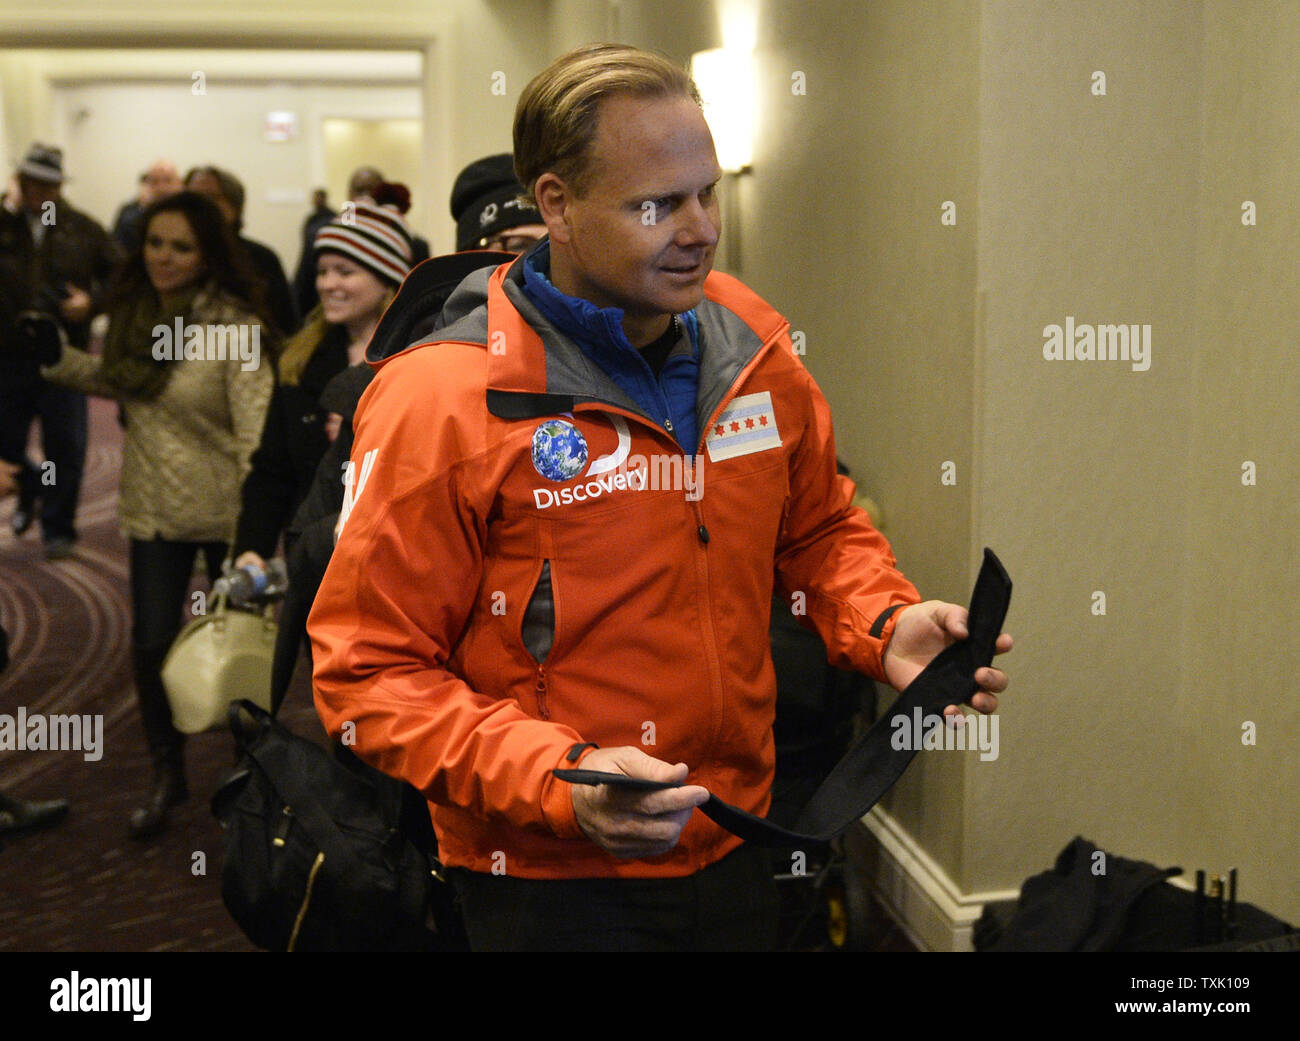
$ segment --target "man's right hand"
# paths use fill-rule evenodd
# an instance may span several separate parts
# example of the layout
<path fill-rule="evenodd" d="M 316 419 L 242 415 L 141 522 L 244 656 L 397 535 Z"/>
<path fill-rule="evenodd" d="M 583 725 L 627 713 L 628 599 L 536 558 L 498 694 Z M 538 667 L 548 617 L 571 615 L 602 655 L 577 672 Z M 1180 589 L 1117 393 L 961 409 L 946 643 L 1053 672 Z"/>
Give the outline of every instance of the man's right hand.
<path fill-rule="evenodd" d="M 707 801 L 710 792 L 701 786 L 691 785 L 657 791 L 638 791 L 610 785 L 593 786 L 576 784 L 572 786 L 572 799 L 578 823 L 591 840 L 618 858 L 640 858 L 660 855 L 672 849 L 695 808 Z M 594 750 L 581 761 L 580 768 L 668 782 L 682 782 L 688 777 L 689 767 L 683 763 L 672 765 L 649 756 L 634 745 Z"/>

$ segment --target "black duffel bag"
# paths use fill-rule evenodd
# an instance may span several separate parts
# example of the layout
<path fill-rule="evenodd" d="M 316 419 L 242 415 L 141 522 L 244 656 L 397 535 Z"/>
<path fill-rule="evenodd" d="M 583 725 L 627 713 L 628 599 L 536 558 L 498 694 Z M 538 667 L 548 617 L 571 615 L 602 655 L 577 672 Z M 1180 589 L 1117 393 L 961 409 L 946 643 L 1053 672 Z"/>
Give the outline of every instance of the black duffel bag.
<path fill-rule="evenodd" d="M 457 938 L 433 932 L 427 926 L 432 904 L 449 900 L 449 887 L 437 880 L 432 831 L 425 805 L 413 788 L 365 765 L 340 744 L 331 752 L 286 730 L 272 716 L 248 700 L 231 704 L 230 719 L 241 761 L 212 798 L 212 809 L 226 830 L 227 842 L 222 877 L 223 903 L 249 939 L 263 949 L 282 951 L 427 951 L 461 946 Z"/>

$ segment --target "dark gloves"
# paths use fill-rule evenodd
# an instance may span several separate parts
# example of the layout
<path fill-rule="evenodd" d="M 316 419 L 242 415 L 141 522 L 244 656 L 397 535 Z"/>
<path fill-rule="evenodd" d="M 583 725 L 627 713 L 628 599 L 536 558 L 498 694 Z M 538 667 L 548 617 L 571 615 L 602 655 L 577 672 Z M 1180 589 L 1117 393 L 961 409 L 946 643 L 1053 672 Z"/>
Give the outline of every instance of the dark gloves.
<path fill-rule="evenodd" d="M 64 334 L 59 322 L 51 314 L 35 311 L 27 311 L 17 315 L 16 326 L 20 342 L 29 356 L 42 366 L 51 366 L 60 362 L 64 341 Z"/>

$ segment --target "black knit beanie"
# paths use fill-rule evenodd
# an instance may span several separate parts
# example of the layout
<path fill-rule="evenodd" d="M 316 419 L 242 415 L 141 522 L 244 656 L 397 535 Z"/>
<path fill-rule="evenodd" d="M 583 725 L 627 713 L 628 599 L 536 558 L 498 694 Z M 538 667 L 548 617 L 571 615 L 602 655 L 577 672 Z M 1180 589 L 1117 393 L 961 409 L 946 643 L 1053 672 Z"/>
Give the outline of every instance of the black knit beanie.
<path fill-rule="evenodd" d="M 544 223 L 535 206 L 519 201 L 525 190 L 515 177 L 511 154 L 505 153 L 479 159 L 465 168 L 456 179 L 451 196 L 451 214 L 457 225 L 457 251 L 476 248 L 482 239 L 517 226 Z"/>

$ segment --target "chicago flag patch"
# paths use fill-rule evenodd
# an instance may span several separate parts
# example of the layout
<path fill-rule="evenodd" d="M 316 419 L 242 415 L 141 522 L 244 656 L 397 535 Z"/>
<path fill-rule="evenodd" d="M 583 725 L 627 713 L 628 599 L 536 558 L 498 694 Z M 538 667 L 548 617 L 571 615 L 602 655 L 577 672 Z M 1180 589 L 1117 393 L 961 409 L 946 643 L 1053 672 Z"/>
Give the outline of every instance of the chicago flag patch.
<path fill-rule="evenodd" d="M 743 455 L 780 447 L 781 443 L 770 393 L 765 391 L 739 397 L 733 400 L 711 426 L 706 436 L 706 447 L 711 461 L 716 462 Z"/>

